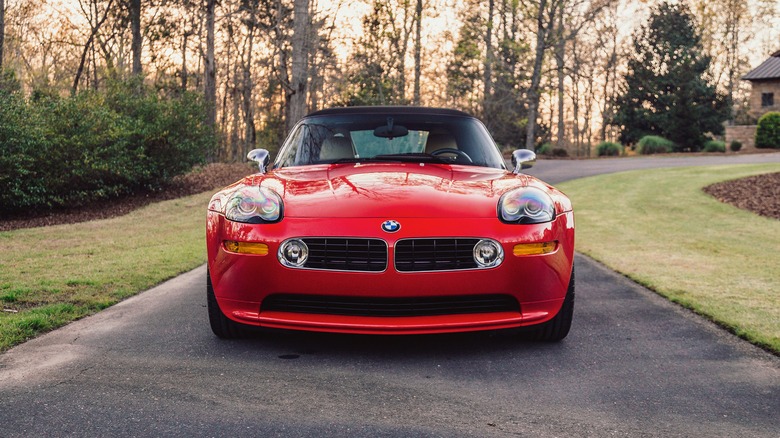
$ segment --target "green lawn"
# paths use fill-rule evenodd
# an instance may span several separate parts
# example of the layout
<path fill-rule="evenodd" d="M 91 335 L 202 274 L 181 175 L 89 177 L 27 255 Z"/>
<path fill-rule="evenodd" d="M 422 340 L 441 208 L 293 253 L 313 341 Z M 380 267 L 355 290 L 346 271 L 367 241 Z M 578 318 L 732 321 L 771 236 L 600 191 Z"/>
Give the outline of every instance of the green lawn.
<path fill-rule="evenodd" d="M 210 192 L 153 204 L 122 217 L 84 223 L 0 232 L 0 309 L 0 352 L 34 336 L 100 310 L 163 281 L 194 268 L 205 262 L 205 215 Z M 109 201 L 104 208 L 112 208 Z"/>
<path fill-rule="evenodd" d="M 779 164 L 698 167 L 626 172 L 574 180 L 558 186 L 573 199 L 577 232 L 576 249 L 668 298 L 707 317 L 756 344 L 780 354 L 780 221 L 763 217 L 719 202 L 702 191 L 703 187 L 713 183 L 763 173 L 780 171 Z"/>

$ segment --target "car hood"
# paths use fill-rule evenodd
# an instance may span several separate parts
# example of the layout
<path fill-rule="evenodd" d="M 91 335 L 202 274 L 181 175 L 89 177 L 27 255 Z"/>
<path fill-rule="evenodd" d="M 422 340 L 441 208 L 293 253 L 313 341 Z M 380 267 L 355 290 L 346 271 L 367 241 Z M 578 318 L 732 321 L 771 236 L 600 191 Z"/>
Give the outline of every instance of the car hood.
<path fill-rule="evenodd" d="M 351 163 L 283 168 L 265 174 L 248 177 L 245 183 L 265 186 L 277 192 L 283 199 L 285 217 L 315 218 L 330 217 L 365 217 L 388 218 L 431 217 L 496 217 L 499 198 L 504 193 L 514 188 L 531 185 L 536 186 L 550 193 L 554 200 L 558 197 L 555 189 L 527 175 L 516 175 L 501 169 L 479 167 L 423 163 Z M 556 200 L 557 210 L 564 211 L 567 207 Z"/>

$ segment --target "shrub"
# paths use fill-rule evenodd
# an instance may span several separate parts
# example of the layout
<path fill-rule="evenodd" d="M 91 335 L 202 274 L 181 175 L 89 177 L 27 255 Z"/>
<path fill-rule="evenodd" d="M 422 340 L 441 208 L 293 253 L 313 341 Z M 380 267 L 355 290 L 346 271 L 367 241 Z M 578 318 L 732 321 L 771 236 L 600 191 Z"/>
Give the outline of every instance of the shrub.
<path fill-rule="evenodd" d="M 550 143 L 544 143 L 536 149 L 536 154 L 539 155 L 551 155 L 552 153 L 552 147 Z"/>
<path fill-rule="evenodd" d="M 755 136 L 755 143 L 757 148 L 780 148 L 780 112 L 768 112 L 759 118 Z"/>
<path fill-rule="evenodd" d="M 33 206 L 46 198 L 46 177 L 52 166 L 46 159 L 51 145 L 41 131 L 42 124 L 31 110 L 21 95 L 0 90 L 0 212 L 19 206 Z"/>
<path fill-rule="evenodd" d="M 650 135 L 640 138 L 638 145 L 639 153 L 644 155 L 664 153 L 668 153 L 672 151 L 674 146 L 674 143 L 660 136 L 655 136 Z"/>
<path fill-rule="evenodd" d="M 624 147 L 619 143 L 605 141 L 598 144 L 596 149 L 598 156 L 618 156 L 622 154 Z"/>
<path fill-rule="evenodd" d="M 724 142 L 716 140 L 710 140 L 705 143 L 703 151 L 706 152 L 717 152 L 726 153 L 726 147 Z"/>
<path fill-rule="evenodd" d="M 568 157 L 568 153 L 566 149 L 560 148 L 553 148 L 552 151 L 552 156 L 555 157 Z"/>
<path fill-rule="evenodd" d="M 733 140 L 730 144 L 730 150 L 734 152 L 738 152 L 742 147 L 742 143 L 736 140 Z"/>
<path fill-rule="evenodd" d="M 175 98 L 162 99 L 154 92 L 139 89 L 131 84 L 118 83 L 103 92 L 85 91 L 71 97 L 63 98 L 56 95 L 39 95 L 27 102 L 20 95 L 0 95 L 0 198 L 2 205 L 0 212 L 48 207 L 79 206 L 137 191 L 159 189 L 174 176 L 186 172 L 196 164 L 204 162 L 208 149 L 214 145 L 214 137 L 204 125 L 203 106 L 197 95 L 185 93 Z"/>

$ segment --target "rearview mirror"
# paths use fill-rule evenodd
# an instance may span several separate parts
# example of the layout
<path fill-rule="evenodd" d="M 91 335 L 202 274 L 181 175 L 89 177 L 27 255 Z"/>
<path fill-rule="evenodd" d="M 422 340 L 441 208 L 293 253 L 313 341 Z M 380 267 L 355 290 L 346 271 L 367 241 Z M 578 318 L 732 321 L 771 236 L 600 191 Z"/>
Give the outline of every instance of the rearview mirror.
<path fill-rule="evenodd" d="M 374 136 L 382 138 L 387 138 L 391 140 L 396 137 L 403 137 L 408 135 L 408 130 L 405 126 L 399 125 L 395 125 L 393 117 L 387 117 L 387 124 L 376 128 L 374 131 Z"/>
<path fill-rule="evenodd" d="M 512 164 L 514 168 L 513 172 L 517 174 L 523 169 L 532 168 L 536 161 L 536 154 L 530 150 L 524 149 L 517 149 L 512 154 Z"/>
<path fill-rule="evenodd" d="M 253 149 L 246 155 L 248 160 L 258 162 L 259 173 L 265 173 L 268 165 L 270 162 L 270 155 L 268 151 L 264 149 Z"/>

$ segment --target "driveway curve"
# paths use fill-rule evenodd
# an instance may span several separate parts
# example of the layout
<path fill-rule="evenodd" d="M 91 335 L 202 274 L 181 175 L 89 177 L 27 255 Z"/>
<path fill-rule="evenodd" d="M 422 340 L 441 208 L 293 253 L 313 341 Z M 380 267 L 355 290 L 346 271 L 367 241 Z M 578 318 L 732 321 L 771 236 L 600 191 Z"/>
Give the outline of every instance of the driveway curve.
<path fill-rule="evenodd" d="M 576 259 L 578 295 L 572 333 L 558 345 L 521 342 L 510 332 L 430 336 L 374 337 L 267 331 L 245 340 L 219 341 L 209 331 L 205 307 L 205 267 L 200 267 L 99 313 L 17 347 L 0 356 L 0 436 L 385 436 L 389 437 L 520 436 L 726 436 L 777 437 L 780 430 L 780 359 L 748 344 L 580 254 Z M 736 156 L 714 161 L 709 157 L 567 161 L 540 161 L 532 173 L 553 182 L 621 168 L 667 167 L 671 165 L 726 164 L 745 159 L 780 162 L 780 154 Z"/>
<path fill-rule="evenodd" d="M 539 160 L 533 168 L 527 170 L 527 173 L 535 176 L 551 184 L 557 184 L 569 180 L 590 176 L 634 170 L 675 167 L 748 164 L 773 163 L 780 163 L 780 151 L 770 153 L 758 153 L 739 155 L 723 155 L 719 154 L 695 156 L 678 156 L 674 155 L 652 156 L 638 156 L 623 158 L 606 158 L 583 160 L 562 159 L 558 160 Z"/>

